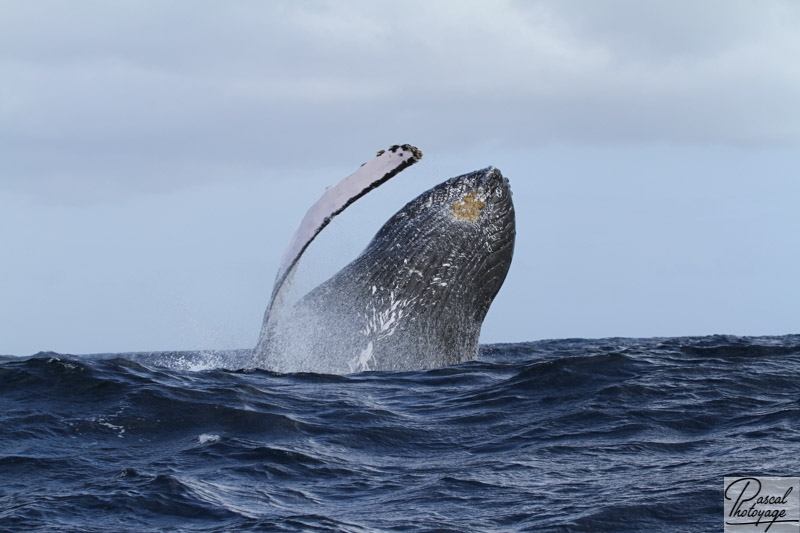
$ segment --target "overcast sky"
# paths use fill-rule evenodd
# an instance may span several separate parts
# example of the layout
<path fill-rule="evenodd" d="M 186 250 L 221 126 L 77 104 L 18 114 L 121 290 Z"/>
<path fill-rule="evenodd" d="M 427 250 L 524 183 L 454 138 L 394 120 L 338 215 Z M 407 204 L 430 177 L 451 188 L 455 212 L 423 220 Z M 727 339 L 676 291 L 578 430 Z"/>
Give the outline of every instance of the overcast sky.
<path fill-rule="evenodd" d="M 446 178 L 493 164 L 510 177 L 518 216 L 518 238 L 512 272 L 485 321 L 483 342 L 512 342 L 545 338 L 797 333 L 800 322 L 800 210 L 800 4 L 792 1 L 550 1 L 437 2 L 75 1 L 0 2 L 0 353 L 22 355 L 44 350 L 72 353 L 252 347 L 255 343 L 281 253 L 295 226 L 323 190 L 393 143 L 411 143 L 423 149 L 423 161 L 360 201 L 324 238 L 303 265 L 309 287 L 352 258 L 395 209 Z"/>

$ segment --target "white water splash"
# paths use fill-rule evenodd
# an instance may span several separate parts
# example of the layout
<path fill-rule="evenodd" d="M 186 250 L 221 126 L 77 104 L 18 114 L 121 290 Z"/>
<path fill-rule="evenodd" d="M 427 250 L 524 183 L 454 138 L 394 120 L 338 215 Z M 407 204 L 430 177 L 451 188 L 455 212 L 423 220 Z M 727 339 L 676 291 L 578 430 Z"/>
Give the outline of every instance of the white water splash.
<path fill-rule="evenodd" d="M 364 317 L 366 321 L 365 325 L 361 332 L 364 336 L 371 336 L 377 334 L 378 338 L 383 338 L 393 335 L 402 318 L 406 315 L 405 308 L 411 304 L 415 298 L 405 299 L 397 299 L 394 291 L 390 291 L 389 298 L 388 307 L 379 311 L 376 306 L 383 300 L 379 299 L 378 304 L 374 298 L 369 301 L 366 313 Z M 373 296 L 375 293 L 375 287 L 373 287 Z"/>
<path fill-rule="evenodd" d="M 371 370 L 370 363 L 374 362 L 373 343 L 369 342 L 367 346 L 359 355 L 355 363 L 349 363 L 350 372 L 361 372 Z"/>
<path fill-rule="evenodd" d="M 125 431 L 124 426 L 120 426 L 112 424 L 103 418 L 98 418 L 94 420 L 100 425 L 110 429 L 117 432 L 117 436 L 120 438 L 123 438 Z"/>
<path fill-rule="evenodd" d="M 367 346 L 348 364 L 351 372 L 372 370 L 376 361 L 374 350 L 375 342 L 393 335 L 401 323 L 403 318 L 407 315 L 406 308 L 411 305 L 416 298 L 404 299 L 398 299 L 394 290 L 388 292 L 388 302 L 384 308 L 385 297 L 374 297 L 379 290 L 376 286 L 372 286 L 372 297 L 363 316 L 365 323 L 360 333 L 368 338 Z"/>
<path fill-rule="evenodd" d="M 210 434 L 202 434 L 198 436 L 198 440 L 199 444 L 208 444 L 217 442 L 222 438 L 218 435 Z"/>

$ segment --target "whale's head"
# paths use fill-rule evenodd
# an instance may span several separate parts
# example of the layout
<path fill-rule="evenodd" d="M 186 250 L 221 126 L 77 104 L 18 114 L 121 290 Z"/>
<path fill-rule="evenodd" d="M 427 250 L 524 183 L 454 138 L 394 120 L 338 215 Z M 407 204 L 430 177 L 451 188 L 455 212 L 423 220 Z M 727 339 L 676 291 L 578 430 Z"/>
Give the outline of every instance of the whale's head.
<path fill-rule="evenodd" d="M 435 309 L 435 313 L 456 317 L 466 312 L 479 328 L 491 303 L 505 280 L 513 255 L 515 236 L 515 214 L 509 182 L 497 168 L 490 167 L 447 180 L 418 196 L 385 223 L 362 255 L 372 263 L 368 270 L 380 279 L 373 285 L 391 286 L 406 298 L 416 298 L 420 305 Z"/>

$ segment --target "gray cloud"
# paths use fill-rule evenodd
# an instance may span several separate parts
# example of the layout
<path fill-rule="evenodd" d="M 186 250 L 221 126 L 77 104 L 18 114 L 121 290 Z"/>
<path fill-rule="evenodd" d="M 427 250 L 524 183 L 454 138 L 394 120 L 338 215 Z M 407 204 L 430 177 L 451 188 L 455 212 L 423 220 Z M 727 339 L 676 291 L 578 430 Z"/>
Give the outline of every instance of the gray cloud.
<path fill-rule="evenodd" d="M 332 4 L 256 2 L 45 2 L 5 4 L 0 22 L 0 130 L 5 168 L 0 186 L 75 201 L 98 201 L 138 191 L 170 190 L 223 179 L 253 179 L 340 162 L 346 164 L 352 154 L 399 141 L 417 143 L 429 152 L 454 153 L 486 145 L 519 148 L 558 142 L 601 143 L 635 141 L 795 145 L 800 141 L 800 110 L 796 104 L 800 73 L 795 57 L 800 50 L 800 8 L 788 1 L 687 3 L 618 1 L 606 2 L 408 2 L 390 7 L 365 1 Z M 77 196 L 75 182 L 85 183 L 94 194 Z M 317 160 L 303 155 L 314 146 Z"/>

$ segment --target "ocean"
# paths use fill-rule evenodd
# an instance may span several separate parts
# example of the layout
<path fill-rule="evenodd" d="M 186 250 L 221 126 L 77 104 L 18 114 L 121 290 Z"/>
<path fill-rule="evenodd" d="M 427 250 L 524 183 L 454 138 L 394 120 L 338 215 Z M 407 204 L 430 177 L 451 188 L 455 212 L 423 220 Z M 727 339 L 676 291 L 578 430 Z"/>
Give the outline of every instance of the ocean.
<path fill-rule="evenodd" d="M 93 356 L 40 353 L 30 357 L 0 357 L 0 532 L 420 531 L 653 532 L 723 531 L 723 477 L 745 475 L 800 476 L 800 334 L 778 337 L 734 337 L 571 339 L 482 346 L 478 361 L 440 369 L 411 372 L 372 372 L 343 376 L 244 371 L 249 351 L 102 354 Z"/>

